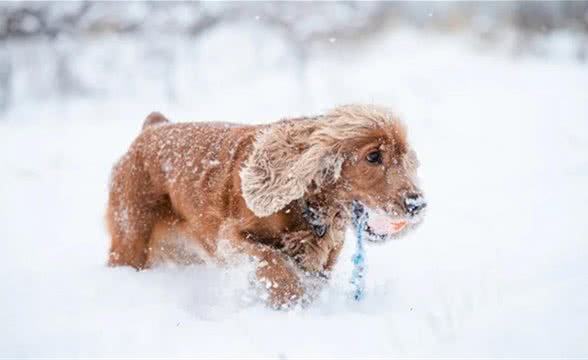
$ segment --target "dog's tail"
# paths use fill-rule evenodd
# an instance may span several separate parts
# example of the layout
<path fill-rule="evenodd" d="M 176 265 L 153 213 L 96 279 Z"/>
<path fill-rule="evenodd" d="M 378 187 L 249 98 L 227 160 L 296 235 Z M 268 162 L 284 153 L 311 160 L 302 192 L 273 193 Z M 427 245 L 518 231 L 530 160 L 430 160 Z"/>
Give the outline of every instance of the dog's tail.
<path fill-rule="evenodd" d="M 142 129 L 143 130 L 144 130 L 149 127 L 160 124 L 168 123 L 170 122 L 164 115 L 159 112 L 153 112 L 148 115 L 143 124 Z"/>

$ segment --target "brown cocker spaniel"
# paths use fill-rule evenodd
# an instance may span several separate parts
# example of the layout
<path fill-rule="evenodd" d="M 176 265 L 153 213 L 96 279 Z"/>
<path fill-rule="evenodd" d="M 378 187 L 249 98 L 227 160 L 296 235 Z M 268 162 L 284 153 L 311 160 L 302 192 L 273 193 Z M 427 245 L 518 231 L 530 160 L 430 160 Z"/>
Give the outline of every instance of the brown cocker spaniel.
<path fill-rule="evenodd" d="M 327 277 L 336 262 L 344 241 L 345 231 L 355 213 L 364 211 L 408 224 L 392 235 L 367 225 L 365 231 L 369 239 L 377 241 L 404 233 L 420 221 L 425 203 L 416 182 L 417 158 L 407 143 L 405 126 L 385 108 L 368 105 L 346 105 L 317 117 L 287 119 L 268 125 L 249 126 L 224 123 L 172 123 L 159 113 L 148 115 L 140 134 L 113 169 L 108 203 L 107 220 L 112 242 L 109 258 L 110 266 L 129 265 L 139 270 L 164 261 L 187 264 L 212 260 L 224 264 L 234 252 L 248 255 L 257 261 L 256 277 L 266 285 L 271 306 L 280 307 L 300 302 L 305 291 L 299 275 L 303 273 Z M 357 204 L 353 213 L 352 203 Z"/>

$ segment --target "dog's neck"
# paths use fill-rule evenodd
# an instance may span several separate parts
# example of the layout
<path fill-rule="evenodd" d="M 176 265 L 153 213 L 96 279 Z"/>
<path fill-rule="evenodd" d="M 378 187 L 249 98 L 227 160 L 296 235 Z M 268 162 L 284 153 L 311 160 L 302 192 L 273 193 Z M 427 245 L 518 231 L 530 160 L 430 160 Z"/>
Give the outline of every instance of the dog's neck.
<path fill-rule="evenodd" d="M 343 228 L 348 223 L 344 220 L 349 219 L 349 212 L 346 205 L 338 200 L 334 193 L 327 191 L 322 191 L 307 195 L 303 198 L 299 200 L 299 204 L 303 217 L 316 236 L 320 239 L 327 234 L 331 228 L 339 230 Z"/>
<path fill-rule="evenodd" d="M 327 215 L 324 211 L 324 209 L 306 200 L 302 199 L 301 203 L 302 213 L 303 217 L 315 235 L 319 238 L 324 237 L 329 230 L 330 226 Z"/>

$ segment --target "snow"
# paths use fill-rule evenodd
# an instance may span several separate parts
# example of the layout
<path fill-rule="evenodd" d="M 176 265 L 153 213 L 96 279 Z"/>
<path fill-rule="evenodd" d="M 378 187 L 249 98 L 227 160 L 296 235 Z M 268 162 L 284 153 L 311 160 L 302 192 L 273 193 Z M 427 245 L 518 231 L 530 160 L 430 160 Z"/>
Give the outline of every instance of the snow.
<path fill-rule="evenodd" d="M 31 67 L 30 74 L 19 73 L 13 106 L 0 116 L 0 327 L 0 355 L 11 357 L 105 357 L 120 356 L 263 357 L 468 356 L 484 357 L 505 356 L 588 356 L 588 190 L 588 66 L 565 57 L 511 57 L 499 50 L 478 49 L 465 36 L 444 36 L 406 31 L 387 32 L 362 43 L 336 42 L 310 56 L 304 67 L 290 58 L 279 40 L 253 27 L 225 27 L 211 32 L 204 41 L 174 41 L 173 69 L 142 60 L 142 41 L 123 38 L 85 43 L 75 65 L 85 81 L 104 91 L 71 97 L 53 96 L 49 82 L 40 77 L 41 87 L 29 94 L 23 82 L 43 67 Z M 228 268 L 200 266 L 181 268 L 169 266 L 143 272 L 105 266 L 108 248 L 104 217 L 110 169 L 140 130 L 144 117 L 155 109 L 174 120 L 269 122 L 287 115 L 314 114 L 348 101 L 381 103 L 397 110 L 408 125 L 410 138 L 421 162 L 420 175 L 429 207 L 423 225 L 405 239 L 378 245 L 366 244 L 366 298 L 358 304 L 350 299 L 353 244 L 351 231 L 331 283 L 311 306 L 287 312 L 268 310 L 248 287 L 251 269 L 247 263 Z M 29 66 L 40 60 L 30 55 L 48 45 L 11 45 L 10 56 L 30 57 Z M 123 59 L 105 70 L 96 64 L 115 54 Z"/>

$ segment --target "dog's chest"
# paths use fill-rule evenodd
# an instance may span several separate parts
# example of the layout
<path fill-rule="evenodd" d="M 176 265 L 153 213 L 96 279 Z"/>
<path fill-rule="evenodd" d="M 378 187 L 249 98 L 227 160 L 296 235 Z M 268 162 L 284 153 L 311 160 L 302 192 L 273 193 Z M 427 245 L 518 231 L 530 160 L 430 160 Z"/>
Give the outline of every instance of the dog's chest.
<path fill-rule="evenodd" d="M 304 230 L 282 234 L 278 248 L 286 255 L 293 259 L 295 263 L 305 271 L 312 272 L 319 272 L 330 271 L 335 262 L 343 243 L 344 237 L 344 233 L 333 229 L 320 238 L 312 230 Z"/>

